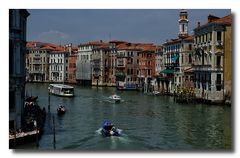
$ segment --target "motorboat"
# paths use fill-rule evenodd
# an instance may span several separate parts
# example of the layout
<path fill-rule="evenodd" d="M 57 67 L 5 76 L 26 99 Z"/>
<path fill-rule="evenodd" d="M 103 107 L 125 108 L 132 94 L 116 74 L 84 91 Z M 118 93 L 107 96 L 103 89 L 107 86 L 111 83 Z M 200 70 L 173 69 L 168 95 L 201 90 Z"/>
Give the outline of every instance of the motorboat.
<path fill-rule="evenodd" d="M 109 99 L 115 101 L 115 103 L 120 103 L 121 101 L 121 100 L 120 96 L 119 96 L 115 94 L 114 94 L 110 96 Z"/>
<path fill-rule="evenodd" d="M 59 105 L 59 107 L 57 109 L 57 113 L 60 115 L 65 114 L 66 110 L 64 106 L 63 105 Z"/>
<path fill-rule="evenodd" d="M 106 137 L 111 136 L 120 136 L 120 132 L 119 129 L 118 129 L 113 125 L 115 124 L 113 124 L 109 121 L 105 121 L 102 126 L 101 131 L 102 135 Z"/>

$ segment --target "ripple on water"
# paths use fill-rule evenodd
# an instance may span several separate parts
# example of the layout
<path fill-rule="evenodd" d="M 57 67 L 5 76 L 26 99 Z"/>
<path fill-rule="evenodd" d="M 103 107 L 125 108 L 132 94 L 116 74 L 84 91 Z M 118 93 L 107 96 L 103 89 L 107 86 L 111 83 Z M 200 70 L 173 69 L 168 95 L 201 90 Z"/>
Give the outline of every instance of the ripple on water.
<path fill-rule="evenodd" d="M 105 101 L 117 89 L 104 87 L 100 88 L 92 88 L 75 86 L 75 90 L 76 96 L 72 98 L 63 98 L 55 96 L 51 96 L 51 115 L 47 116 L 44 129 L 44 133 L 40 141 L 40 149 L 52 149 L 53 128 L 52 123 L 52 115 L 55 115 L 56 129 L 57 149 L 61 149 L 104 150 L 112 149 L 113 150 L 149 150 L 206 149 L 232 149 L 232 144 L 231 107 L 214 106 L 210 106 L 199 104 L 189 104 L 185 105 L 174 103 L 173 97 L 167 96 L 150 96 L 144 95 L 140 92 L 116 92 L 123 98 L 124 102 L 117 104 Z M 122 137 L 104 138 L 95 132 L 100 126 L 104 119 L 110 119 L 119 128 L 123 129 Z M 26 89 L 32 92 L 33 96 L 38 95 L 39 105 L 47 109 L 48 102 L 47 89 L 48 84 L 27 84 Z M 56 108 L 61 100 L 67 107 L 67 113 L 62 117 L 57 117 L 56 112 Z"/>

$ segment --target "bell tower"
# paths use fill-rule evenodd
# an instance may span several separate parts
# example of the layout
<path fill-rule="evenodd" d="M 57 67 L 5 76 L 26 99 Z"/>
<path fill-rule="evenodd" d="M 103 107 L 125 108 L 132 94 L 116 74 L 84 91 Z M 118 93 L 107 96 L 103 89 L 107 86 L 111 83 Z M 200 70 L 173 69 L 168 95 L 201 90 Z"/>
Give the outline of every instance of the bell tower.
<path fill-rule="evenodd" d="M 179 32 L 178 34 L 179 38 L 183 38 L 187 36 L 188 36 L 188 15 L 187 10 L 183 9 L 181 11 L 180 9 L 179 20 Z"/>

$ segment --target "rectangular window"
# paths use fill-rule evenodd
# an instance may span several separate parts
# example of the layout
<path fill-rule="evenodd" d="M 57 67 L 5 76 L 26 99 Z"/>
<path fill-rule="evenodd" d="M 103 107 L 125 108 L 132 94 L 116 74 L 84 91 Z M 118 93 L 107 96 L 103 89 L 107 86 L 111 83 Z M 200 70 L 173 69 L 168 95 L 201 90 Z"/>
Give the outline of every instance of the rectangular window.
<path fill-rule="evenodd" d="M 192 50 L 192 44 L 189 44 L 189 50 Z"/>
<path fill-rule="evenodd" d="M 217 34 L 217 41 L 221 41 L 223 39 L 221 38 L 222 32 L 218 31 Z"/>
<path fill-rule="evenodd" d="M 151 74 L 151 70 L 149 68 L 148 73 L 149 77 Z"/>
<path fill-rule="evenodd" d="M 221 66 L 221 56 L 217 56 L 217 61 L 216 65 L 219 66 Z"/>
<path fill-rule="evenodd" d="M 13 74 L 14 72 L 14 45 L 12 40 L 9 40 L 9 74 Z"/>
<path fill-rule="evenodd" d="M 216 86 L 216 90 L 219 91 L 221 91 L 222 87 L 221 80 L 221 74 L 217 74 Z"/>
<path fill-rule="evenodd" d="M 189 62 L 191 65 L 192 61 L 192 56 L 193 55 L 189 54 Z"/>
<path fill-rule="evenodd" d="M 15 107 L 15 91 L 9 91 L 9 109 L 14 109 Z"/>

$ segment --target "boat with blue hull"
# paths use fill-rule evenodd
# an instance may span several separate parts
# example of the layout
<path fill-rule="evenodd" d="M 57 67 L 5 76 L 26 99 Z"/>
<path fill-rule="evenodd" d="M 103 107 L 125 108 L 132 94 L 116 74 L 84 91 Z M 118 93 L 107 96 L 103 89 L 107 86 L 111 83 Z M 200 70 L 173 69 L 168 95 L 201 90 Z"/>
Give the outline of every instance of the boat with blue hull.
<path fill-rule="evenodd" d="M 102 126 L 101 131 L 102 135 L 106 137 L 115 136 L 120 136 L 120 130 L 115 127 L 114 124 L 113 124 L 109 121 L 105 121 Z"/>

